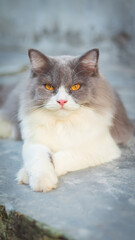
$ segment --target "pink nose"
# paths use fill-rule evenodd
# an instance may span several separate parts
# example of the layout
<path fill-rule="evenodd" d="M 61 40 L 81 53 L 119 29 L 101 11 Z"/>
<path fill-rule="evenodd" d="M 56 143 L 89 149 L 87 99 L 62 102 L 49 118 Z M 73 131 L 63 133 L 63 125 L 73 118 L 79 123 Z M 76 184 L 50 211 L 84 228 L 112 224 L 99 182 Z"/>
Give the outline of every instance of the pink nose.
<path fill-rule="evenodd" d="M 62 106 L 68 101 L 65 100 L 58 100 L 57 102 Z"/>

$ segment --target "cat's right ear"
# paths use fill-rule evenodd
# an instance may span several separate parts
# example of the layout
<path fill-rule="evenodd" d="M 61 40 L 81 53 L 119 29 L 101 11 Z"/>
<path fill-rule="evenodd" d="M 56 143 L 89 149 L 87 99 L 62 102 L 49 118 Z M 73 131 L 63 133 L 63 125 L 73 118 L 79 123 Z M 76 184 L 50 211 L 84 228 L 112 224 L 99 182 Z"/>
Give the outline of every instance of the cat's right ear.
<path fill-rule="evenodd" d="M 97 49 L 93 49 L 89 51 L 82 55 L 79 59 L 79 63 L 77 67 L 80 71 L 80 72 L 82 71 L 84 73 L 88 73 L 92 76 L 93 76 L 98 73 L 98 66 L 99 50 Z"/>
<path fill-rule="evenodd" d="M 50 62 L 48 57 L 47 57 L 39 51 L 34 49 L 30 49 L 29 48 L 28 53 L 32 67 L 32 71 L 36 74 L 40 73 L 45 72 L 47 71 L 50 65 Z"/>

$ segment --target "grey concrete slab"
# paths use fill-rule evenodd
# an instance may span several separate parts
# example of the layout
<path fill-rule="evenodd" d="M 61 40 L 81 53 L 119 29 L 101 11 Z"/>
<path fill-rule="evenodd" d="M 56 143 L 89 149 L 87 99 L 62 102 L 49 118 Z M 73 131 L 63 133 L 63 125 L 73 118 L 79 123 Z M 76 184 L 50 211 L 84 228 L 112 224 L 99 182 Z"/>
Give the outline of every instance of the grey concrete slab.
<path fill-rule="evenodd" d="M 15 180 L 16 173 L 22 164 L 21 151 L 22 143 L 4 140 L 0 140 L 0 202 L 9 209 L 14 209 L 39 221 L 48 224 L 53 227 L 64 232 L 78 240 L 117 240 L 135 240 L 135 158 L 135 136 L 130 143 L 122 149 L 122 157 L 109 163 L 96 167 L 80 171 L 74 172 L 60 178 L 59 185 L 57 189 L 47 193 L 34 192 L 26 185 L 18 185 Z"/>

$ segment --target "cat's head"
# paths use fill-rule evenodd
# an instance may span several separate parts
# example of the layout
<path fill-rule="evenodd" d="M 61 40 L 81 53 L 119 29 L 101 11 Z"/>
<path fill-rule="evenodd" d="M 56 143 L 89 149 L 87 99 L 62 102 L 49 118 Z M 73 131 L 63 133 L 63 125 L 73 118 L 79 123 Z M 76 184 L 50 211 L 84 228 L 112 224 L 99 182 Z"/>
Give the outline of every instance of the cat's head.
<path fill-rule="evenodd" d="M 28 52 L 32 67 L 29 89 L 30 93 L 29 94 L 33 109 L 34 108 L 41 108 L 42 110 L 46 110 L 54 112 L 56 114 L 65 115 L 77 110 L 82 106 L 92 106 L 97 103 L 98 99 L 98 86 L 101 87 L 99 73 L 98 69 L 98 65 L 99 49 L 93 49 L 78 57 L 65 56 L 57 57 L 49 57 L 34 49 L 30 49 Z"/>

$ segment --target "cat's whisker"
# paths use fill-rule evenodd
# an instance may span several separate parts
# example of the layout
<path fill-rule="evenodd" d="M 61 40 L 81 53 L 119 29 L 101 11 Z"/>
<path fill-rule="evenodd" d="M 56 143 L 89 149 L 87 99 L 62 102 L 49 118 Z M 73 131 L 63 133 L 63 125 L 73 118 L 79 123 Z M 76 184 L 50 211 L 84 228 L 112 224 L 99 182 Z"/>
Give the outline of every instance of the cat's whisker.
<path fill-rule="evenodd" d="M 36 111 L 40 109 L 44 109 L 45 105 L 43 104 L 35 106 L 32 108 L 32 112 Z"/>
<path fill-rule="evenodd" d="M 78 72 L 74 75 L 72 76 L 75 77 L 79 74 L 79 73 L 84 72 L 88 74 L 89 73 L 91 73 L 91 71 L 87 69 L 88 70 L 85 69 L 83 70 Z"/>
<path fill-rule="evenodd" d="M 83 72 L 86 72 L 86 71 L 86 70 L 83 70 L 78 72 L 73 76 L 76 77 L 79 73 Z M 89 72 L 91 71 L 87 71 L 87 72 Z"/>
<path fill-rule="evenodd" d="M 77 62 L 79 63 L 74 67 L 73 72 L 75 72 L 75 70 L 77 67 L 78 66 L 82 63 L 81 62 Z"/>

